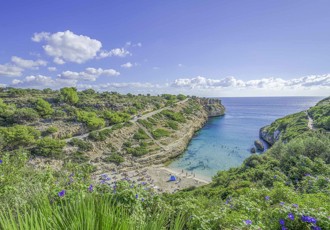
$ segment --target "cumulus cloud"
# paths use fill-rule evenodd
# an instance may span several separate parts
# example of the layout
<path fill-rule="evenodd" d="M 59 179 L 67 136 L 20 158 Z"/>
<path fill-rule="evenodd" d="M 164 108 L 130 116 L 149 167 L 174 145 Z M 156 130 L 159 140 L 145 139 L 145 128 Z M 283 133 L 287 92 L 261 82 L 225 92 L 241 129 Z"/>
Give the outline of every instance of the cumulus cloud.
<path fill-rule="evenodd" d="M 128 62 L 126 63 L 121 65 L 122 68 L 133 68 L 131 67 L 136 66 L 139 64 L 135 63 L 134 64 L 130 62 Z"/>
<path fill-rule="evenodd" d="M 83 80 L 86 81 L 95 81 L 98 77 L 102 75 L 105 76 L 116 76 L 120 75 L 120 73 L 113 69 L 91 68 L 86 68 L 85 71 L 80 72 L 68 71 L 62 72 L 59 76 L 58 74 L 58 78 L 63 79 Z"/>
<path fill-rule="evenodd" d="M 36 60 L 36 61 L 24 59 L 21 58 L 16 56 L 12 56 L 11 60 L 16 66 L 27 69 L 38 69 L 40 65 L 41 66 L 46 66 L 47 64 L 47 62 L 42 60 Z"/>
<path fill-rule="evenodd" d="M 3 64 L 5 65 L 0 64 L 0 76 L 13 77 L 17 77 L 22 75 L 22 73 L 24 70 L 23 68 L 9 64 Z"/>
<path fill-rule="evenodd" d="M 77 82 L 76 80 L 55 79 L 55 80 L 50 77 L 42 75 L 30 75 L 32 76 L 28 76 L 21 80 L 15 79 L 12 82 L 12 86 L 26 88 L 30 87 L 33 88 L 37 88 L 41 89 L 49 87 L 52 88 L 59 88 L 69 86 L 75 86 Z"/>
<path fill-rule="evenodd" d="M 132 55 L 129 51 L 124 48 L 116 48 L 114 49 L 113 49 L 109 51 L 104 50 L 100 52 L 100 53 L 98 57 L 99 58 L 103 58 L 115 56 L 118 57 L 125 57 L 129 55 L 131 56 Z"/>
<path fill-rule="evenodd" d="M 54 62 L 58 64 L 63 64 L 66 62 L 83 63 L 87 61 L 96 57 L 102 46 L 101 42 L 95 39 L 93 39 L 87 36 L 75 34 L 69 30 L 63 32 L 59 32 L 51 34 L 47 32 L 35 33 L 33 37 L 32 36 L 32 41 L 37 42 L 45 42 L 43 48 L 47 55 L 54 57 Z"/>
<path fill-rule="evenodd" d="M 173 82 L 171 86 L 176 87 L 182 88 L 199 89 L 207 89 L 228 88 L 232 88 L 265 89 L 298 89 L 318 87 L 323 87 L 330 88 L 330 74 L 323 75 L 315 75 L 298 78 L 295 79 L 285 80 L 281 78 L 267 78 L 252 80 L 245 81 L 237 79 L 234 77 L 227 77 L 223 79 L 212 79 L 199 76 L 194 78 L 185 78 L 177 79 Z"/>

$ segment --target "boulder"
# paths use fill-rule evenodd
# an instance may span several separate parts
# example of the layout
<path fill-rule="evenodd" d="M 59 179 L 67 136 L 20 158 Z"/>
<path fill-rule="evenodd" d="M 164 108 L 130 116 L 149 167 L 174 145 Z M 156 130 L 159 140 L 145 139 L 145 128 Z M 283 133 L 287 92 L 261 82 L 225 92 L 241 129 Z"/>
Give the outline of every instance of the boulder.
<path fill-rule="evenodd" d="M 264 146 L 262 142 L 260 141 L 262 140 L 255 140 L 254 145 L 255 145 L 257 150 L 262 151 L 264 151 Z"/>
<path fill-rule="evenodd" d="M 256 148 L 254 147 L 253 146 L 250 150 L 251 153 L 256 153 Z"/>

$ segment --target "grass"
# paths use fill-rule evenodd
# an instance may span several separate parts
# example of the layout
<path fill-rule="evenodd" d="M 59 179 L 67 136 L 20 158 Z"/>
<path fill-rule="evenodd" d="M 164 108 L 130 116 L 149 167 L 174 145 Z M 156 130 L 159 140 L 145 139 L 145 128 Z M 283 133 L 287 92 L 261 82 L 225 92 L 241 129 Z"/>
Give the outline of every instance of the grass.
<path fill-rule="evenodd" d="M 42 230 L 47 229 L 60 230 L 68 229 L 72 230 L 89 229 L 101 229 L 126 230 L 137 229 L 141 230 L 168 229 L 173 230 L 182 229 L 185 223 L 187 218 L 182 214 L 175 215 L 161 210 L 156 211 L 149 215 L 139 215 L 139 212 L 122 206 L 109 194 L 99 195 L 91 194 L 79 195 L 73 199 L 68 200 L 64 198 L 60 198 L 58 202 L 51 203 L 46 196 L 41 196 L 37 198 L 34 203 L 21 209 L 14 209 L 11 207 L 0 207 L 0 228 L 8 230 L 33 230 Z"/>

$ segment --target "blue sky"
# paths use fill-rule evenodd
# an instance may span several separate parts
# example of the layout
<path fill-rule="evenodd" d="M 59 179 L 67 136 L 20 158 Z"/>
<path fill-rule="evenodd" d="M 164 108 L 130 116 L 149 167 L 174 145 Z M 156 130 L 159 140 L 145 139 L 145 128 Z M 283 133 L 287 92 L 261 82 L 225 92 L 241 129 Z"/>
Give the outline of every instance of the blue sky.
<path fill-rule="evenodd" d="M 181 93 L 205 96 L 279 96 L 309 95 L 328 96 L 330 91 L 330 13 L 330 2 L 325 0 L 307 0 L 231 1 L 227 0 L 137 1 L 94 1 L 52 1 L 46 0 L 22 1 L 12 0 L 0 2 L 0 84 L 4 86 L 40 88 L 74 86 L 80 89 L 93 88 L 101 91 L 105 90 L 136 93 Z"/>

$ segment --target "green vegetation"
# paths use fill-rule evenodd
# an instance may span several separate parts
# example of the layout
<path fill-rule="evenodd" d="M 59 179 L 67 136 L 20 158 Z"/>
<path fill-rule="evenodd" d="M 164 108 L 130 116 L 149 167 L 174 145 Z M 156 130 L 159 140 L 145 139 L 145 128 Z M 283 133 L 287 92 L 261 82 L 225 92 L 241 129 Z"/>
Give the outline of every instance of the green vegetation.
<path fill-rule="evenodd" d="M 88 128 L 92 130 L 99 129 L 105 126 L 105 121 L 101 118 L 97 117 L 96 113 L 94 112 L 92 112 L 78 111 L 77 115 L 78 121 L 80 121 L 86 124 Z"/>
<path fill-rule="evenodd" d="M 185 118 L 182 113 L 178 112 L 176 112 L 169 110 L 164 110 L 160 113 L 163 115 L 174 121 L 180 122 L 181 123 L 185 122 Z"/>
<path fill-rule="evenodd" d="M 308 114 L 313 118 L 316 130 L 309 130 L 307 126 L 307 114 L 302 112 L 279 119 L 266 129 L 271 133 L 280 130 L 281 138 L 266 153 L 259 155 L 254 154 L 247 158 L 241 166 L 217 173 L 210 184 L 197 188 L 193 187 L 171 194 L 157 194 L 153 191 L 145 188 L 142 183 L 133 184 L 128 181 L 117 182 L 115 186 L 110 186 L 108 176 L 91 179 L 98 168 L 93 164 L 101 160 L 101 164 L 111 163 L 120 164 L 131 158 L 130 154 L 136 157 L 140 157 L 151 152 L 155 145 L 143 129 L 132 128 L 132 132 L 121 148 L 109 138 L 130 129 L 129 114 L 142 114 L 186 98 L 167 94 L 158 97 L 128 94 L 124 96 L 114 92 L 97 93 L 93 90 L 78 92 L 73 88 L 67 88 L 62 91 L 6 88 L 0 92 L 0 229 L 246 229 L 281 229 L 283 225 L 288 229 L 324 229 L 330 229 L 330 134 L 323 129 L 328 129 L 329 115 L 328 105 L 329 99 L 323 100 L 314 107 L 308 110 Z M 200 105 L 192 99 L 186 104 L 175 105 L 171 108 L 139 122 L 157 139 L 169 136 L 200 109 Z M 66 135 L 80 134 L 83 124 L 92 129 L 98 129 L 108 124 L 114 124 L 111 129 L 95 130 L 89 134 L 88 141 L 77 138 L 72 138 L 68 144 L 77 148 L 67 148 L 72 152 L 66 153 L 63 149 L 67 142 L 47 137 L 41 138 L 40 130 L 48 134 L 67 131 Z M 90 159 L 87 153 L 98 145 L 103 146 L 105 154 L 100 158 Z M 41 161 L 47 167 L 35 169 L 34 165 Z M 61 160 L 63 166 L 53 165 Z M 91 142 L 91 141 L 107 141 L 102 143 Z"/>
<path fill-rule="evenodd" d="M 281 137 L 283 141 L 288 141 L 300 135 L 300 134 L 309 130 L 308 125 L 307 127 L 308 122 L 308 118 L 306 113 L 304 112 L 299 112 L 301 113 L 297 113 L 290 115 L 289 115 L 283 118 L 278 119 L 269 126 L 266 126 L 264 130 L 266 132 L 273 136 L 276 131 L 281 133 Z"/>
<path fill-rule="evenodd" d="M 52 109 L 51 105 L 46 101 L 41 98 L 39 98 L 36 103 L 36 109 L 40 116 L 46 118 L 50 116 L 54 113 L 54 109 Z"/>
<path fill-rule="evenodd" d="M 111 153 L 111 154 L 103 159 L 104 162 L 109 162 L 119 164 L 123 162 L 124 162 L 124 158 L 120 155 L 117 153 Z"/>
<path fill-rule="evenodd" d="M 71 104 L 76 104 L 79 100 L 79 99 L 76 88 L 72 88 L 74 87 L 68 88 L 68 87 L 66 88 L 62 88 L 60 91 L 60 100 L 66 103 Z"/>
<path fill-rule="evenodd" d="M 79 147 L 77 148 L 81 151 L 88 151 L 92 150 L 93 146 L 92 143 L 79 139 L 75 138 L 73 138 L 69 143 L 74 146 Z"/>
<path fill-rule="evenodd" d="M 60 140 L 54 139 L 47 137 L 41 139 L 36 142 L 36 146 L 32 151 L 33 154 L 38 156 L 53 157 L 59 157 L 62 152 L 63 147 L 65 146 L 65 142 Z"/>
<path fill-rule="evenodd" d="M 154 131 L 153 129 L 152 134 L 155 139 L 159 139 L 163 137 L 167 137 L 171 134 L 170 133 L 168 130 L 162 129 L 157 129 L 155 130 Z"/>
<path fill-rule="evenodd" d="M 133 139 L 140 140 L 146 139 L 150 138 L 148 136 L 143 129 L 139 128 L 137 133 L 134 134 Z"/>

